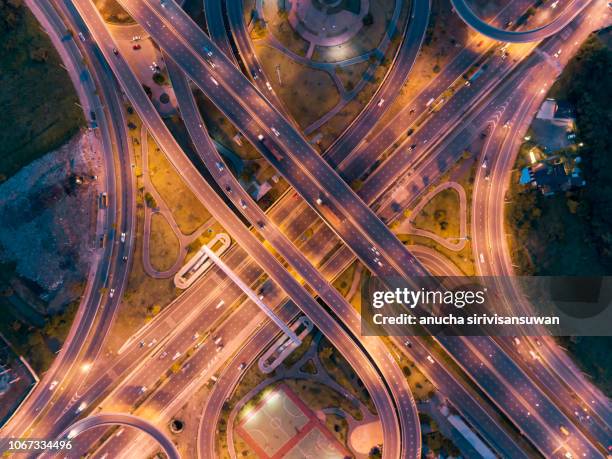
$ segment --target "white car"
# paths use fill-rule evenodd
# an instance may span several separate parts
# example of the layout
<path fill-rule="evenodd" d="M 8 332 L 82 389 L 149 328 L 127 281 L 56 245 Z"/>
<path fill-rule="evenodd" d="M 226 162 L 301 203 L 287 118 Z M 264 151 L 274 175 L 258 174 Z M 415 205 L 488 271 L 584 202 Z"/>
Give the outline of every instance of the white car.
<path fill-rule="evenodd" d="M 124 232 L 122 232 L 120 238 L 121 242 L 124 243 L 125 243 L 126 237 L 126 233 Z"/>
<path fill-rule="evenodd" d="M 378 107 L 380 107 L 384 104 L 385 100 L 384 98 L 381 98 L 378 103 L 378 105 L 377 103 Z"/>
<path fill-rule="evenodd" d="M 142 395 L 143 394 L 147 391 L 147 387 L 145 386 L 141 386 L 139 391 Z"/>
<path fill-rule="evenodd" d="M 428 361 L 433 364 L 434 362 L 434 360 L 431 355 L 428 355 L 427 358 Z"/>
<path fill-rule="evenodd" d="M 280 137 L 280 133 L 279 132 L 276 128 L 272 127 L 271 129 L 274 134 L 278 137 Z"/>
<path fill-rule="evenodd" d="M 172 362 L 173 361 L 177 359 L 181 356 L 181 353 L 178 351 L 177 351 L 172 358 Z"/>
<path fill-rule="evenodd" d="M 57 388 L 58 382 L 59 381 L 55 380 L 51 382 L 48 389 L 51 391 L 55 389 L 56 386 Z"/>
<path fill-rule="evenodd" d="M 258 134 L 257 138 L 258 138 L 259 141 L 263 141 L 264 140 L 264 136 L 262 134 Z"/>
<path fill-rule="evenodd" d="M 218 162 L 215 163 L 217 168 L 221 173 L 224 169 L 224 167 L 223 163 L 219 162 Z"/>
<path fill-rule="evenodd" d="M 219 83 L 218 82 L 214 77 L 210 76 L 210 78 L 214 85 L 215 84 L 217 86 L 219 86 Z"/>
<path fill-rule="evenodd" d="M 88 404 L 85 402 L 81 402 L 77 408 L 76 412 L 77 414 L 80 413 L 87 408 Z"/>
<path fill-rule="evenodd" d="M 113 298 L 115 291 L 115 289 L 113 288 L 111 288 L 109 293 L 109 297 L 112 298 Z"/>
<path fill-rule="evenodd" d="M 226 301 L 222 300 L 216 305 L 216 309 L 218 309 L 222 307 L 225 303 L 225 302 Z"/>
<path fill-rule="evenodd" d="M 273 90 L 271 85 L 269 81 L 266 81 L 266 86 L 269 91 L 272 91 Z"/>

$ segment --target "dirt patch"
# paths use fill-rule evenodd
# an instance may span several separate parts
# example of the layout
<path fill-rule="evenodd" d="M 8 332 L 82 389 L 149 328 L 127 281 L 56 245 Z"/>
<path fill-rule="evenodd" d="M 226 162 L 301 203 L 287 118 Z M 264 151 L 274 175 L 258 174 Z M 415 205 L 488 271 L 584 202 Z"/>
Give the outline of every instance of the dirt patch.
<path fill-rule="evenodd" d="M 34 305 L 42 306 L 41 314 L 58 312 L 62 306 L 80 296 L 80 284 L 84 282 L 89 265 L 94 236 L 97 211 L 97 182 L 93 177 L 96 173 L 97 152 L 92 147 L 93 135 L 88 132 L 76 136 L 67 144 L 28 165 L 0 186 L 0 250 L 0 261 L 15 263 L 15 279 L 23 288 L 22 295 L 26 303 L 32 304 L 29 297 L 35 297 Z"/>

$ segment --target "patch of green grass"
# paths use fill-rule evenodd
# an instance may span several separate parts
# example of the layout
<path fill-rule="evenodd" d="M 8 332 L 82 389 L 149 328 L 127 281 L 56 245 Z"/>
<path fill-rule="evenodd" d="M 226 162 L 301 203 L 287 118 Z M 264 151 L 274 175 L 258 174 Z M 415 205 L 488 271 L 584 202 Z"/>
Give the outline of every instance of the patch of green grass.
<path fill-rule="evenodd" d="M 436 194 L 421 210 L 414 218 L 413 223 L 415 227 L 438 235 L 444 238 L 458 238 L 460 235 L 460 215 L 459 197 L 455 189 L 447 188 Z"/>
<path fill-rule="evenodd" d="M 363 383 L 354 370 L 346 360 L 329 342 L 325 337 L 319 343 L 319 358 L 325 369 L 332 378 L 349 392 L 353 394 L 365 405 L 366 405 L 372 414 L 376 414 L 376 409 L 370 395 L 365 387 Z"/>
<path fill-rule="evenodd" d="M 187 186 L 152 138 L 148 135 L 148 150 L 149 172 L 152 184 L 153 184 L 170 209 L 177 224 L 183 234 L 191 234 L 198 228 L 211 218 L 211 215 Z"/>
<path fill-rule="evenodd" d="M 308 359 L 305 363 L 300 369 L 302 371 L 309 374 L 317 374 L 317 370 L 316 366 L 313 361 L 314 360 Z"/>
<path fill-rule="evenodd" d="M 78 101 L 74 88 L 68 74 L 61 66 L 61 60 L 47 36 L 29 10 L 18 1 L 0 3 L 0 107 L 0 127 L 0 182 L 4 181 L 24 166 L 48 152 L 61 146 L 86 124 L 81 109 L 76 105 Z M 66 39 L 73 39 L 66 33 Z"/>
<path fill-rule="evenodd" d="M 131 24 L 135 22 L 129 15 L 120 5 L 116 0 L 94 0 L 94 3 L 100 12 L 104 20 L 110 23 L 121 24 Z"/>
<path fill-rule="evenodd" d="M 157 214 L 153 214 L 151 222 L 151 231 L 149 245 L 149 253 L 152 266 L 159 271 L 164 271 L 170 268 L 175 262 L 179 254 L 179 242 L 171 227 L 162 215 Z"/>
<path fill-rule="evenodd" d="M 348 423 L 346 419 L 335 414 L 327 414 L 325 419 L 325 423 L 328 428 L 336 438 L 344 447 L 348 449 L 348 438 L 349 428 Z"/>
<path fill-rule="evenodd" d="M 343 271 L 340 275 L 334 282 L 333 285 L 341 294 L 342 296 L 346 296 L 350 289 L 355 273 L 358 261 L 354 261 L 345 271 Z"/>
<path fill-rule="evenodd" d="M 143 209 L 139 208 L 137 212 L 135 247 L 132 257 L 132 263 L 127 285 L 117 319 L 113 329 L 113 336 L 117 343 L 121 343 L 136 330 L 178 296 L 182 291 L 175 288 L 172 278 L 168 279 L 155 279 L 148 276 L 144 270 L 142 263 L 142 249 L 144 216 Z"/>

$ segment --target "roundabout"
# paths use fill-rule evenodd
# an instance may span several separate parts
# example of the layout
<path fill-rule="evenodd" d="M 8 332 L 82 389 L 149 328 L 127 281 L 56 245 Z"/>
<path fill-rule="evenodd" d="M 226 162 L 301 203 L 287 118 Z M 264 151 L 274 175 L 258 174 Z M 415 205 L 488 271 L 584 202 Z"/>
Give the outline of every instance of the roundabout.
<path fill-rule="evenodd" d="M 295 31 L 313 46 L 337 46 L 350 40 L 360 31 L 364 23 L 364 19 L 369 13 L 369 0 L 297 0 L 289 13 L 288 20 Z"/>

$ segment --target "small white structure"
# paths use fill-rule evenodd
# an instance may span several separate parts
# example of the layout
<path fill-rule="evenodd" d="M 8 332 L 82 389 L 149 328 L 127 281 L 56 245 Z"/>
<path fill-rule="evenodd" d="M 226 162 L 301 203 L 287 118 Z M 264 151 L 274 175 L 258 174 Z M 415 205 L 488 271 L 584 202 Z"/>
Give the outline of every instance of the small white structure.
<path fill-rule="evenodd" d="M 222 254 L 230 247 L 231 239 L 227 233 L 219 233 L 196 253 L 197 254 L 177 272 L 174 277 L 174 283 L 177 288 L 186 289 L 196 281 L 207 269 L 211 267 L 212 263 L 205 249 L 207 247 L 218 255 Z"/>

